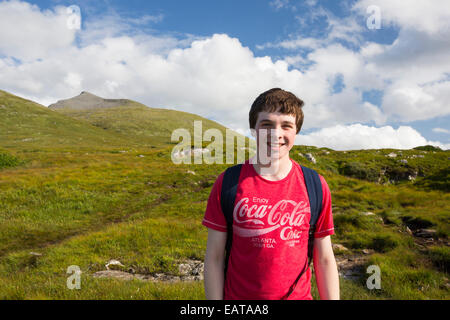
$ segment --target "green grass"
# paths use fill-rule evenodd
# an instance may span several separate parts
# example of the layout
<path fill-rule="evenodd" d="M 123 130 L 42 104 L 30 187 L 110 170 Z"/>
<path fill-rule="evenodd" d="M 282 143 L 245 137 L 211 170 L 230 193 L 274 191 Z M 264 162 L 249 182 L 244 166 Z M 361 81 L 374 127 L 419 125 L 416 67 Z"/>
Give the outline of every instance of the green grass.
<path fill-rule="evenodd" d="M 17 165 L 21 164 L 21 161 L 16 157 L 9 154 L 10 153 L 0 151 L 0 169 L 4 168 L 13 167 L 17 166 Z"/>
<path fill-rule="evenodd" d="M 206 247 L 207 230 L 201 223 L 211 187 L 218 175 L 230 165 L 224 164 L 203 165 L 189 164 L 174 165 L 169 159 L 174 143 L 165 144 L 166 133 L 162 132 L 161 141 L 151 141 L 150 129 L 145 127 L 140 135 L 132 125 L 106 119 L 102 130 L 77 114 L 76 119 L 0 91 L 0 143 L 0 284 L 0 299 L 204 299 L 203 282 L 157 283 L 93 278 L 92 273 L 104 269 L 109 259 L 118 259 L 127 267 L 143 273 L 178 274 L 178 264 L 187 259 L 203 260 Z M 290 155 L 295 161 L 314 169 L 324 176 L 331 190 L 335 233 L 331 241 L 345 245 L 352 254 L 361 254 L 365 248 L 375 251 L 365 267 L 374 264 L 381 268 L 382 290 L 368 290 L 365 284 L 368 274 L 361 274 L 360 281 L 340 280 L 342 299 L 448 299 L 448 276 L 449 254 L 446 244 L 450 231 L 450 196 L 448 192 L 448 152 L 431 149 L 396 150 L 390 149 L 340 152 L 325 148 L 295 146 Z M 428 247 L 420 246 L 405 228 L 434 228 L 439 241 Z M 79 265 L 82 271 L 81 290 L 68 290 L 66 268 L 71 265 Z M 417 180 L 399 179 L 405 174 L 403 170 L 417 171 Z M 312 153 L 317 160 L 315 166 L 298 153 Z M 142 116 L 142 109 L 136 109 L 132 117 L 150 121 Z M 392 152 L 403 155 L 396 158 L 385 157 Z M 168 119 L 162 118 L 158 125 L 164 128 Z M 398 161 L 409 156 L 407 166 Z M 313 297 L 318 298 L 317 289 L 313 283 Z M 92 115 L 92 121 L 101 114 Z"/>
<path fill-rule="evenodd" d="M 0 171 L 1 240 L 0 279 L 5 285 L 0 291 L 0 297 L 8 299 L 20 298 L 29 299 L 204 299 L 203 282 L 167 284 L 92 278 L 94 272 L 105 269 L 104 265 L 111 259 L 118 259 L 127 267 L 143 273 L 165 273 L 177 275 L 177 264 L 186 259 L 204 259 L 207 232 L 201 222 L 211 186 L 217 176 L 228 165 L 173 165 L 168 169 L 166 159 L 157 155 L 162 151 L 146 152 L 144 158 L 137 157 L 139 151 L 131 155 L 113 152 L 94 152 L 88 155 L 77 153 L 74 149 L 70 155 L 55 152 L 48 158 L 42 156 L 51 153 L 29 152 L 21 154 L 35 164 Z M 363 249 L 373 249 L 377 254 L 371 264 L 379 264 L 382 269 L 382 290 L 367 290 L 363 277 L 360 283 L 341 279 L 342 299 L 440 299 L 448 294 L 441 280 L 448 271 L 448 254 L 440 245 L 423 254 L 415 245 L 412 237 L 402 232 L 407 224 L 424 227 L 448 225 L 448 196 L 436 191 L 429 192 L 414 188 L 413 184 L 401 186 L 385 186 L 337 175 L 317 168 L 326 178 L 332 191 L 336 233 L 332 241 L 345 245 L 354 253 L 361 253 Z M 83 273 L 81 290 L 70 290 L 65 287 L 66 270 L 69 265 L 79 265 Z M 405 253 L 417 257 L 423 264 L 410 270 L 411 259 L 405 259 Z M 423 290 L 417 293 L 415 283 L 420 276 Z M 41 253 L 40 257 L 30 256 L 31 251 Z M 187 174 L 188 170 L 194 171 L 197 175 Z M 375 215 L 363 215 L 370 210 Z"/>

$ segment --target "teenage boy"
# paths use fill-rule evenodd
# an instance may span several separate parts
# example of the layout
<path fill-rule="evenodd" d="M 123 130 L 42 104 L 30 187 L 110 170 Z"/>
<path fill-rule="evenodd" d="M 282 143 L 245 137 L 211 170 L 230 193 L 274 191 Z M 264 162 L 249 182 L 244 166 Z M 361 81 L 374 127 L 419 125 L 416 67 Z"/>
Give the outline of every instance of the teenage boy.
<path fill-rule="evenodd" d="M 301 166 L 289 157 L 289 152 L 294 144 L 295 136 L 300 132 L 303 121 L 303 101 L 290 92 L 275 88 L 261 94 L 252 105 L 249 115 L 250 128 L 255 130 L 257 143 L 257 156 L 242 163 L 233 209 L 233 227 L 231 252 L 225 269 L 225 247 L 227 239 L 227 222 L 221 207 L 221 190 L 225 171 L 221 173 L 214 184 L 208 200 L 207 207 L 202 224 L 208 228 L 207 248 L 205 258 L 205 294 L 207 299 L 277 300 L 282 299 L 311 299 L 311 273 L 308 262 L 308 246 L 310 214 L 310 204 Z M 339 299 L 339 278 L 330 238 L 334 231 L 332 216 L 330 190 L 324 178 L 319 174 L 322 191 L 322 209 L 316 224 L 314 236 L 313 262 L 320 299 Z M 264 151 L 269 158 L 270 162 L 264 161 Z"/>

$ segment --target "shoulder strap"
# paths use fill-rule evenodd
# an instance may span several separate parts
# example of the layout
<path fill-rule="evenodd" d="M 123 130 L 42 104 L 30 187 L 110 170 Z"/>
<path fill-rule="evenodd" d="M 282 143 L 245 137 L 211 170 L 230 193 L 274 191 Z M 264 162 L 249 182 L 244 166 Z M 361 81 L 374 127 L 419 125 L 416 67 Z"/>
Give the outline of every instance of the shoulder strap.
<path fill-rule="evenodd" d="M 302 166 L 301 166 L 308 195 L 310 204 L 310 209 L 311 213 L 310 224 L 308 240 L 308 255 L 304 266 L 296 279 L 289 289 L 287 293 L 282 297 L 282 300 L 286 300 L 290 296 L 294 290 L 299 280 L 309 267 L 310 264 L 313 258 L 313 254 L 314 236 L 316 225 L 319 217 L 322 210 L 322 200 L 323 196 L 322 189 L 322 185 L 318 174 L 315 170 Z"/>
<path fill-rule="evenodd" d="M 228 263 L 231 250 L 232 241 L 233 235 L 233 212 L 237 189 L 239 179 L 242 166 L 242 163 L 234 166 L 227 168 L 224 174 L 221 191 L 221 207 L 227 223 L 227 237 L 225 250 L 226 254 L 225 259 L 225 271 L 224 273 L 226 277 L 228 267 Z"/>
<path fill-rule="evenodd" d="M 301 166 L 303 173 L 306 186 L 308 194 L 310 205 L 311 216 L 310 223 L 309 235 L 308 248 L 308 257 L 311 262 L 312 259 L 313 252 L 314 234 L 315 230 L 317 221 L 322 210 L 322 198 L 323 200 L 322 186 L 319 175 L 315 170 L 302 166 Z"/>

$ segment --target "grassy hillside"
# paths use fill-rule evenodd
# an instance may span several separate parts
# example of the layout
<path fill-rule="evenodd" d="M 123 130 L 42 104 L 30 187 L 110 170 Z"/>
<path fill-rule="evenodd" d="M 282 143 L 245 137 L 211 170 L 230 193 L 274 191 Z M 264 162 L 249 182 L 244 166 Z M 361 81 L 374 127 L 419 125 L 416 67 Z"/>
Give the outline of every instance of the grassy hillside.
<path fill-rule="evenodd" d="M 36 103 L 16 96 L 0 90 L 0 146 L 13 152 L 27 153 L 48 150 L 63 150 L 68 146 L 77 148 L 80 152 L 102 150 L 112 150 L 124 152 L 139 149 L 158 149 L 176 145 L 183 140 L 171 142 L 171 133 L 178 128 L 183 128 L 189 131 L 192 142 L 194 138 L 194 121 L 201 121 L 203 133 L 209 129 L 217 129 L 225 138 L 226 128 L 215 122 L 193 114 L 173 110 L 149 108 L 132 100 L 116 100 L 128 102 L 124 105 L 105 108 L 77 110 L 66 106 L 71 100 L 67 100 L 64 108 L 49 109 Z M 245 138 L 247 147 L 251 142 L 249 138 Z M 203 147 L 207 146 L 211 142 L 204 142 Z M 234 136 L 243 136 L 233 131 Z M 182 141 L 192 145 L 190 141 Z"/>
<path fill-rule="evenodd" d="M 32 150 L 38 148 L 44 150 L 53 150 L 58 148 L 75 147 L 83 148 L 92 150 L 96 148 L 105 149 L 105 146 L 111 147 L 117 147 L 126 145 L 126 140 L 111 133 L 94 126 L 84 121 L 81 121 L 62 115 L 34 102 L 24 99 L 0 90 L 0 146 L 7 149 L 24 150 Z"/>
<path fill-rule="evenodd" d="M 55 111 L 73 118 L 85 121 L 108 132 L 112 132 L 126 139 L 131 139 L 136 142 L 142 147 L 161 146 L 173 145 L 171 138 L 172 132 L 176 129 L 183 128 L 189 131 L 192 141 L 194 138 L 194 121 L 201 121 L 202 128 L 203 132 L 209 129 L 218 129 L 225 138 L 226 131 L 225 127 L 217 123 L 194 114 L 174 110 L 155 108 L 150 108 L 140 103 L 125 99 L 116 101 L 123 101 L 124 105 L 117 105 L 112 107 L 98 108 L 85 108 L 80 110 L 77 106 L 79 102 L 77 97 L 65 101 L 62 106 L 58 107 L 49 106 Z M 233 131 L 234 135 L 241 136 L 241 135 Z"/>
<path fill-rule="evenodd" d="M 48 134 L 29 144 L 10 144 L 3 139 L 0 151 L 0 284 L 0 299 L 204 299 L 202 281 L 152 281 L 93 278 L 94 273 L 104 270 L 108 261 L 115 258 L 123 264 L 122 270 L 128 274 L 181 276 L 179 265 L 188 260 L 203 260 L 206 246 L 207 230 L 201 224 L 209 193 L 217 175 L 230 165 L 174 164 L 169 160 L 173 145 L 148 148 L 150 136 L 136 138 L 136 146 L 130 148 L 92 145 L 86 144 L 81 152 L 75 138 L 61 150 L 51 150 L 58 137 L 51 136 L 46 120 L 51 116 L 68 124 L 59 128 L 62 135 L 73 119 L 50 110 L 29 117 L 23 116 L 16 110 L 30 110 L 34 115 L 36 104 L 10 96 L 0 101 L 0 108 L 8 101 L 8 114 L 16 111 L 20 124 L 30 117 L 37 129 Z M 347 248 L 334 251 L 339 261 L 362 261 L 353 280 L 341 276 L 341 294 L 343 299 L 449 299 L 448 267 L 450 258 L 448 237 L 449 233 L 450 197 L 448 190 L 448 160 L 450 152 L 432 149 L 422 150 L 365 150 L 341 152 L 323 148 L 295 146 L 290 155 L 295 161 L 315 169 L 326 178 L 332 192 L 333 212 L 336 234 L 331 240 Z M 122 141 L 116 120 L 105 131 L 81 119 L 73 122 L 95 134 L 110 134 L 112 141 Z M 368 290 L 366 268 L 375 264 L 381 268 L 381 290 Z M 68 290 L 67 285 L 67 267 L 78 265 L 82 272 L 80 290 Z M 11 118 L 8 127 L 9 135 L 17 141 L 22 132 L 32 133 L 27 125 L 15 126 Z M 317 160 L 315 165 L 304 157 L 308 152 Z M 42 127 L 36 118 L 41 114 L 44 119 Z M 75 127 L 72 136 L 80 134 Z M 132 130 L 127 123 L 124 130 Z M 429 236 L 422 236 L 428 229 Z M 316 287 L 313 294 L 318 297 Z"/>

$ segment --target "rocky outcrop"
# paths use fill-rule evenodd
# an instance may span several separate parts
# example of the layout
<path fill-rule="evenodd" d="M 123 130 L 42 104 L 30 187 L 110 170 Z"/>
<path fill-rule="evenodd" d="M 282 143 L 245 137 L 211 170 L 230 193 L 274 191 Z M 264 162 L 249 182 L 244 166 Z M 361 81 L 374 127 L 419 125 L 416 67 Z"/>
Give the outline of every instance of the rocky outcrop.
<path fill-rule="evenodd" d="M 117 107 L 127 105 L 130 101 L 126 99 L 105 99 L 97 96 L 88 92 L 83 91 L 80 95 L 69 99 L 61 100 L 53 104 L 48 107 L 50 109 L 60 109 L 83 110 L 97 109 Z"/>
<path fill-rule="evenodd" d="M 187 260 L 179 264 L 179 275 L 175 275 L 166 273 L 162 273 L 144 274 L 136 273 L 134 269 L 125 267 L 119 260 L 110 260 L 106 265 L 107 270 L 95 272 L 92 276 L 95 278 L 113 278 L 121 280 L 131 280 L 135 279 L 144 281 L 163 282 L 192 281 L 200 281 L 204 279 L 204 262 L 197 260 Z"/>
<path fill-rule="evenodd" d="M 306 160 L 307 159 L 314 164 L 316 164 L 316 160 L 312 154 L 310 153 L 306 153 L 305 156 Z"/>

